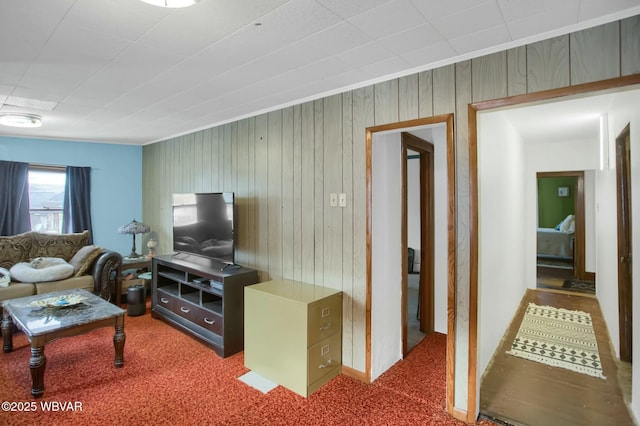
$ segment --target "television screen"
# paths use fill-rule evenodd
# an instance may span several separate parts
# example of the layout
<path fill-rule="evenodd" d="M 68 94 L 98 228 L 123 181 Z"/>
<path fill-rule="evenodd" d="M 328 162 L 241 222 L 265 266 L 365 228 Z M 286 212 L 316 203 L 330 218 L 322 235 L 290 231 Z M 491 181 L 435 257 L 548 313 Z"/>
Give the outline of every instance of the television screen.
<path fill-rule="evenodd" d="M 229 263 L 234 263 L 234 193 L 188 193 L 188 194 L 173 194 L 173 247 L 176 252 L 188 253 L 215 259 Z"/>

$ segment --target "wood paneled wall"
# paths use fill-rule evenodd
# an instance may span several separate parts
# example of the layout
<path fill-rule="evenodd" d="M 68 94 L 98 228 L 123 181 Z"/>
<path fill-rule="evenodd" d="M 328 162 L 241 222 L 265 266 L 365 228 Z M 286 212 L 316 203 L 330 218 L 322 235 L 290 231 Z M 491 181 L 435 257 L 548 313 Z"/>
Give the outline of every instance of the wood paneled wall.
<path fill-rule="evenodd" d="M 145 146 L 143 152 L 143 219 L 158 236 L 158 253 L 171 252 L 171 194 L 181 192 L 235 191 L 238 208 L 238 240 L 237 263 L 259 269 L 262 278 L 291 278 L 342 290 L 344 295 L 343 363 L 353 369 L 364 372 L 366 352 L 366 268 L 365 129 L 371 126 L 448 113 L 455 113 L 457 217 L 457 259 L 455 405 L 460 412 L 467 409 L 469 357 L 469 166 L 467 104 L 476 102 L 640 73 L 640 16 L 620 21 L 373 85 Z M 329 207 L 329 193 L 347 193 L 347 208 Z"/>

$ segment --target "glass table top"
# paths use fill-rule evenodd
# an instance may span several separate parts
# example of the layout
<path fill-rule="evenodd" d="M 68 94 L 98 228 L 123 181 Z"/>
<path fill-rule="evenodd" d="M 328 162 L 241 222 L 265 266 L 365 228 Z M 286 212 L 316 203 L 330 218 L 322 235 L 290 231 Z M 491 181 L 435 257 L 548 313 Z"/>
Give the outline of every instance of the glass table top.
<path fill-rule="evenodd" d="M 3 309 L 10 314 L 17 326 L 30 336 L 35 336 L 115 317 L 125 314 L 124 310 L 83 289 L 72 289 L 62 291 L 31 296 L 8 300 L 3 303 Z"/>

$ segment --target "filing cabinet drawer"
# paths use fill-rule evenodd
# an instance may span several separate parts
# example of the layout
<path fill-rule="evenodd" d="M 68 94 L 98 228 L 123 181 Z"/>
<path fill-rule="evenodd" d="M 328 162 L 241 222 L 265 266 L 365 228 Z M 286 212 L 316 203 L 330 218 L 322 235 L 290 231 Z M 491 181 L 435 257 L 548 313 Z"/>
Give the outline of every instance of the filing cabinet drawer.
<path fill-rule="evenodd" d="M 308 382 L 313 383 L 328 373 L 333 369 L 341 365 L 341 357 L 342 353 L 341 342 L 341 334 L 336 334 L 329 338 L 328 338 L 313 346 L 308 351 Z"/>
<path fill-rule="evenodd" d="M 308 345 L 311 346 L 320 341 L 342 330 L 342 300 L 341 295 L 337 294 L 315 302 L 309 306 L 308 315 Z"/>

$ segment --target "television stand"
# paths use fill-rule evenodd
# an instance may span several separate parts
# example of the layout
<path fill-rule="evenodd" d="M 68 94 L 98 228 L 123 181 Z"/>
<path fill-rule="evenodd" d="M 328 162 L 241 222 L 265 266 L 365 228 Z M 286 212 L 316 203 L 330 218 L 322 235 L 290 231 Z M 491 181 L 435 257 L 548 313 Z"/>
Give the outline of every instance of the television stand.
<path fill-rule="evenodd" d="M 152 290 L 152 317 L 160 319 L 198 338 L 215 350 L 218 355 L 226 357 L 242 350 L 244 346 L 244 287 L 259 282 L 258 271 L 233 264 L 234 268 L 225 268 L 225 264 L 219 261 L 195 256 L 183 258 L 171 255 L 153 257 L 152 268 L 153 273 Z"/>

